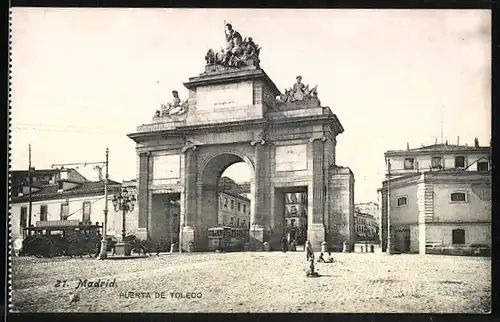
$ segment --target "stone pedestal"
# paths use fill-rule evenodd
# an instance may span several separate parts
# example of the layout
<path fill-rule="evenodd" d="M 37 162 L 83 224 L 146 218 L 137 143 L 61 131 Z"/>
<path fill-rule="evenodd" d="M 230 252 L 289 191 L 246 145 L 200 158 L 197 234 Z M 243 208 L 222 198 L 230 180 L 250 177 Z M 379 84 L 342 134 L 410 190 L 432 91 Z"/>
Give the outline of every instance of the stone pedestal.
<path fill-rule="evenodd" d="M 321 247 L 322 243 L 325 239 L 325 229 L 323 224 L 313 224 L 308 227 L 307 236 L 308 242 L 309 240 L 314 251 L 321 251 Z"/>
<path fill-rule="evenodd" d="M 124 256 L 130 256 L 131 254 L 131 245 L 130 243 L 125 241 L 126 242 L 120 242 L 116 244 L 115 249 L 115 255 Z"/>
<path fill-rule="evenodd" d="M 182 229 L 182 237 L 181 246 L 183 251 L 187 251 L 188 244 L 190 243 L 190 242 L 194 244 L 194 239 L 195 232 L 193 227 L 188 226 L 184 226 Z"/>
<path fill-rule="evenodd" d="M 348 242 L 346 241 L 344 241 L 343 244 L 343 248 L 342 252 L 346 253 L 349 252 L 350 252 L 350 246 Z"/>
<path fill-rule="evenodd" d="M 261 251 L 263 250 L 264 238 L 264 227 L 262 226 L 256 225 L 251 227 L 249 233 L 251 249 L 257 251 Z"/>

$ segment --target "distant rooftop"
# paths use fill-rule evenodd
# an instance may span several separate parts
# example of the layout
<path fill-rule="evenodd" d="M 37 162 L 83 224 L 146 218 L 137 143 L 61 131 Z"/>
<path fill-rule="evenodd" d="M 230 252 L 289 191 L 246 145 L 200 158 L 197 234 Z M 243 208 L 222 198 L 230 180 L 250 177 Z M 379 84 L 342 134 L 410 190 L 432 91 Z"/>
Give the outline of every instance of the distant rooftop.
<path fill-rule="evenodd" d="M 104 194 L 104 181 L 99 181 L 95 182 L 91 181 L 86 182 L 73 182 L 76 186 L 67 190 L 61 191 L 58 184 L 53 184 L 45 185 L 35 192 L 32 193 L 32 201 L 36 201 L 58 199 L 83 195 L 87 195 Z M 112 180 L 108 180 L 108 187 L 111 192 L 119 191 L 121 184 Z M 12 203 L 18 203 L 27 202 L 29 198 L 28 194 L 25 195 L 12 197 Z M 70 182 L 70 180 L 61 180 L 66 182 Z"/>
<path fill-rule="evenodd" d="M 406 154 L 424 153 L 447 152 L 486 152 L 490 151 L 490 146 L 483 146 L 475 145 L 477 146 L 461 145 L 456 145 L 444 143 L 439 144 L 435 144 L 427 146 L 418 147 L 418 148 L 399 150 L 390 150 L 385 153 L 385 155 L 389 155 L 393 154 L 395 155 Z"/>

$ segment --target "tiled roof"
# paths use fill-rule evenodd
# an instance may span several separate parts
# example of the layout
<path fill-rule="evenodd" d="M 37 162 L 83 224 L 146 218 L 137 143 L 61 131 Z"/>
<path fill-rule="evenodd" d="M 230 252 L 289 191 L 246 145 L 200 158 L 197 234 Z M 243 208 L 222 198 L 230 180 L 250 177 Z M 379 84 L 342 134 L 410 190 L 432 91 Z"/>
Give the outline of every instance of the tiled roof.
<path fill-rule="evenodd" d="M 56 184 L 46 185 L 36 192 L 32 193 L 32 201 L 48 200 L 53 199 L 58 199 L 67 197 L 71 197 L 98 194 L 104 194 L 104 181 L 96 181 L 98 182 L 87 181 L 89 182 L 77 183 L 77 186 L 69 190 L 58 192 L 59 186 Z M 112 180 L 108 180 L 108 190 L 110 193 L 118 191 L 121 187 L 121 183 Z M 12 196 L 12 202 L 15 203 L 27 202 L 29 198 L 28 194 L 23 196 Z"/>
<path fill-rule="evenodd" d="M 455 151 L 459 152 L 466 151 L 489 150 L 489 147 L 479 147 L 462 145 L 442 144 L 432 144 L 434 145 L 425 146 L 417 148 L 402 150 L 390 150 L 385 153 L 395 153 L 418 152 L 429 152 L 446 151 L 455 152 Z"/>
<path fill-rule="evenodd" d="M 53 174 L 58 173 L 61 171 L 57 169 L 34 169 L 36 170 L 32 171 L 32 174 L 37 175 L 49 175 Z M 13 176 L 16 175 L 21 175 L 19 176 L 26 175 L 27 177 L 28 173 L 28 170 L 12 170 L 11 173 Z"/>

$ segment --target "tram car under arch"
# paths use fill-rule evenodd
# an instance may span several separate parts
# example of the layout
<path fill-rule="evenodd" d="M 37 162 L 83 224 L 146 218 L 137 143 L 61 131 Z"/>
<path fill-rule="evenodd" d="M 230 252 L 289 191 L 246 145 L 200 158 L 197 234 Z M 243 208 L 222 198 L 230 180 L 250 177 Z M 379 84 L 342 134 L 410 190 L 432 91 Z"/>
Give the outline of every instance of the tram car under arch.
<path fill-rule="evenodd" d="M 244 251 L 245 245 L 249 240 L 249 233 L 248 228 L 237 227 L 223 226 L 216 226 L 208 229 L 209 249 L 212 251 Z"/>

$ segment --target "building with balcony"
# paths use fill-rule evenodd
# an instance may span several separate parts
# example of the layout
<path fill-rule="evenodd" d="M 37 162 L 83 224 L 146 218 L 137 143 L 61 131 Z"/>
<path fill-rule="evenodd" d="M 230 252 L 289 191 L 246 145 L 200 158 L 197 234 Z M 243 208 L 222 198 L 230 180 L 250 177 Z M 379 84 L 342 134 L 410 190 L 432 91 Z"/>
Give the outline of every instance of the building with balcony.
<path fill-rule="evenodd" d="M 355 204 L 355 212 L 363 213 L 364 214 L 368 214 L 374 217 L 377 223 L 380 221 L 380 211 L 379 204 L 375 202 L 371 201 L 370 202 L 362 203 Z"/>
<path fill-rule="evenodd" d="M 294 241 L 297 245 L 304 245 L 307 238 L 308 217 L 307 212 L 308 196 L 306 192 L 297 193 L 285 193 L 285 233 L 288 240 L 290 242 Z"/>
<path fill-rule="evenodd" d="M 224 191 L 219 194 L 219 201 L 220 205 L 218 215 L 218 224 L 221 225 L 235 227 L 242 227 L 249 228 L 251 224 L 250 221 L 250 200 L 245 197 L 228 191 Z"/>
<path fill-rule="evenodd" d="M 480 146 L 476 138 L 473 146 L 463 145 L 436 144 L 419 148 L 385 152 L 385 156 L 388 166 L 387 178 L 378 191 L 381 202 L 381 218 L 380 227 L 382 252 L 387 249 L 388 217 L 388 208 L 389 213 L 391 244 L 395 251 L 425 254 L 426 244 L 433 243 L 444 245 L 483 244 L 491 246 L 491 160 L 490 147 Z"/>
<path fill-rule="evenodd" d="M 104 181 L 89 181 L 74 169 L 48 169 L 37 170 L 33 168 L 31 172 L 32 181 L 31 190 L 31 221 L 29 217 L 29 190 L 28 171 L 11 171 L 12 179 L 10 219 L 11 235 L 16 251 L 21 247 L 23 236 L 23 229 L 29 225 L 37 225 L 37 221 L 78 220 L 82 222 L 97 222 L 101 224 L 104 222 L 104 206 L 105 202 L 104 193 L 105 188 Z M 114 213 L 111 201 L 114 193 L 120 192 L 121 184 L 109 179 L 108 192 L 108 235 L 115 230 L 121 234 L 121 229 L 112 226 L 114 222 L 121 227 L 121 214 Z"/>
<path fill-rule="evenodd" d="M 361 212 L 357 209 L 354 213 L 354 223 L 357 239 L 357 241 L 378 241 L 378 231 L 379 229 L 377 221 L 375 217 L 369 214 Z"/>

